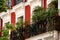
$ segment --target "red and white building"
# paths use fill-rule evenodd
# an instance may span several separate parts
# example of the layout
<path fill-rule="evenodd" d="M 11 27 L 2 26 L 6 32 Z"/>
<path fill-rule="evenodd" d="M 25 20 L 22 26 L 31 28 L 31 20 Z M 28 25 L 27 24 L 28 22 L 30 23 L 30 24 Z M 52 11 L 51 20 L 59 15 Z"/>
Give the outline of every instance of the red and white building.
<path fill-rule="evenodd" d="M 12 6 L 10 7 L 11 9 L 8 9 L 7 12 L 2 12 L 2 13 L 0 13 L 0 31 L 5 26 L 6 23 L 8 23 L 8 22 L 11 23 L 15 27 L 15 25 L 20 17 L 23 17 L 23 22 L 25 22 L 28 21 L 28 24 L 30 24 L 32 21 L 31 19 L 32 19 L 32 14 L 33 14 L 33 11 L 36 6 L 40 6 L 43 7 L 46 10 L 47 7 L 48 7 L 48 4 L 51 2 L 51 0 L 23 0 L 22 2 L 17 3 L 17 4 L 15 3 L 16 2 L 16 0 L 13 0 L 10 2 L 11 4 L 9 6 Z M 0 32 L 0 35 L 1 35 L 1 32 Z M 36 40 L 36 39 L 33 39 L 33 40 Z M 49 36 L 49 35 L 51 36 L 50 34 L 48 35 Z M 43 37 L 41 39 L 44 40 L 44 39 L 42 39 Z M 60 1 L 59 2 L 60 2 Z M 16 4 L 16 5 L 15 5 Z M 30 39 L 31 40 L 31 39 Z"/>

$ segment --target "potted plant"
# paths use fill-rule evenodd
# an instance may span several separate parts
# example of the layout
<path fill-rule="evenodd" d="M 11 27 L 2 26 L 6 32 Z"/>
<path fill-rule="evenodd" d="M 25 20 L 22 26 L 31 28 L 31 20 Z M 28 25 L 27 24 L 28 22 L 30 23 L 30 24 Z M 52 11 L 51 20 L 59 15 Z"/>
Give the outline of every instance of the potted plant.
<path fill-rule="evenodd" d="M 33 23 L 37 23 L 36 29 L 37 28 L 36 30 L 39 29 L 38 32 L 40 29 L 40 33 L 46 32 L 46 28 L 47 20 L 46 21 L 47 17 L 48 13 L 47 15 L 45 10 L 44 12 L 44 9 L 41 7 L 38 6 L 34 8 L 33 15 L 32 17 Z M 42 27 L 43 27 L 43 28 L 42 29 Z"/>
<path fill-rule="evenodd" d="M 48 10 L 49 8 L 48 12 L 50 17 L 48 18 L 50 26 L 53 26 L 51 28 L 54 30 L 59 29 L 57 28 L 60 28 L 55 25 L 59 25 L 58 21 L 55 21 L 60 19 L 58 19 L 59 17 L 57 19 L 58 13 L 58 0 L 54 0 L 52 1 L 51 2 L 48 6 Z M 57 40 L 59 40 L 59 35 L 58 37 L 59 33 L 59 30 L 57 33 L 57 38 L 58 36 Z M 49 10 L 50 10 L 50 11 L 49 12 Z M 53 21 L 55 22 L 52 22 Z M 50 27 L 49 26 L 49 28 L 50 28 Z M 53 31 L 53 33 L 54 33 L 54 32 Z"/>
<path fill-rule="evenodd" d="M 52 0 L 51 3 L 49 3 L 47 11 L 48 16 L 48 20 L 50 27 L 51 25 L 53 30 L 53 22 L 52 24 L 53 20 L 56 20 L 54 19 L 56 15 L 57 17 L 58 15 L 58 0 Z"/>

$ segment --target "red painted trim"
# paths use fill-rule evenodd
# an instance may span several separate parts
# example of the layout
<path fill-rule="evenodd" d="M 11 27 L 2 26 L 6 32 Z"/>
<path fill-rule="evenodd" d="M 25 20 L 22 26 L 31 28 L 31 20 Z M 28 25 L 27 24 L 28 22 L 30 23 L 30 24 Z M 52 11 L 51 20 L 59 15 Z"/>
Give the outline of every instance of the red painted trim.
<path fill-rule="evenodd" d="M 26 23 L 30 24 L 30 5 L 26 5 L 28 6 L 25 6 L 25 23 L 28 22 Z"/>
<path fill-rule="evenodd" d="M 1 19 L 0 23 L 1 21 L 0 26 L 0 36 L 2 36 L 2 33 L 3 21 L 1 18 L 0 21 Z"/>
<path fill-rule="evenodd" d="M 0 38 L 2 36 L 2 32 L 0 32 Z"/>
<path fill-rule="evenodd" d="M 47 2 L 47 0 L 44 0 L 44 10 L 46 10 Z"/>
<path fill-rule="evenodd" d="M 25 6 L 25 26 L 30 24 L 30 5 L 26 5 L 28 6 Z M 27 34 L 25 29 L 24 33 L 24 37 L 25 39 L 28 38 L 26 34 Z M 26 27 L 25 28 L 26 30 Z"/>
<path fill-rule="evenodd" d="M 41 0 L 41 7 L 45 8 L 43 9 L 46 10 L 47 6 L 46 8 L 47 4 L 47 0 Z"/>
<path fill-rule="evenodd" d="M 11 15 L 11 23 L 15 28 L 16 21 L 16 17 L 15 12 L 12 12 Z"/>
<path fill-rule="evenodd" d="M 3 19 L 1 19 L 1 29 L 2 31 L 3 23 Z"/>
<path fill-rule="evenodd" d="M 12 5 L 11 6 L 13 7 L 15 3 L 15 0 L 10 0 L 12 1 Z"/>

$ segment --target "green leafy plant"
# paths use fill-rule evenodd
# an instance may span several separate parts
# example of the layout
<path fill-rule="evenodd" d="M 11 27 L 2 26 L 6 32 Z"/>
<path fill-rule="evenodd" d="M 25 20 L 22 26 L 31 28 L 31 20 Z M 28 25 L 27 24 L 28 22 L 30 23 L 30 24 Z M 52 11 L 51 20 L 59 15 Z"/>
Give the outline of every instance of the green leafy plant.
<path fill-rule="evenodd" d="M 15 30 L 11 32 L 11 40 L 24 40 L 24 34 L 23 23 L 23 19 L 22 19 L 18 20 L 18 22 L 16 24 L 16 29 Z"/>
<path fill-rule="evenodd" d="M 50 2 L 49 5 L 48 4 L 49 8 L 58 8 L 58 0 L 51 0 L 51 4 Z"/>
<path fill-rule="evenodd" d="M 24 27 L 23 26 L 23 19 L 20 19 L 16 24 L 16 28 Z"/>
<path fill-rule="evenodd" d="M 49 3 L 47 11 L 48 16 L 48 20 L 49 28 L 50 30 L 54 29 L 53 20 L 56 20 L 54 19 L 57 15 L 58 17 L 58 0 L 52 0 L 51 3 Z M 50 28 L 50 26 L 51 26 L 51 27 Z"/>
<path fill-rule="evenodd" d="M 48 10 L 44 11 L 44 9 L 38 6 L 36 7 L 35 8 L 33 12 L 33 17 L 32 15 L 33 22 L 38 22 L 42 23 L 46 20 L 49 26 L 48 26 L 50 29 L 51 31 L 53 29 L 53 25 L 54 15 L 55 17 L 58 12 L 57 8 L 50 7 L 46 9 Z M 51 26 L 51 27 L 50 28 L 50 26 Z"/>
<path fill-rule="evenodd" d="M 46 20 L 47 15 L 43 8 L 42 8 L 38 6 L 34 8 L 33 14 L 32 18 L 33 22 L 44 20 Z"/>
<path fill-rule="evenodd" d="M 1 38 L 0 39 L 3 40 L 10 40 L 8 39 L 9 35 L 9 30 L 4 30 L 6 29 L 2 30 L 2 34 L 3 34 Z"/>
<path fill-rule="evenodd" d="M 6 37 L 0 37 L 0 40 L 10 40 Z"/>
<path fill-rule="evenodd" d="M 12 25 L 8 23 L 7 23 L 5 27 L 2 31 L 2 37 L 1 35 L 0 40 L 9 40 L 9 30 L 13 29 Z"/>
<path fill-rule="evenodd" d="M 3 36 L 6 36 L 4 37 L 8 36 L 9 32 L 8 30 L 2 30 Z"/>
<path fill-rule="evenodd" d="M 57 10 L 54 8 L 49 8 L 47 12 L 48 16 L 47 14 L 47 19 L 48 23 L 47 21 L 48 26 L 48 30 L 54 30 L 54 24 L 53 26 L 54 23 L 53 22 L 55 17 L 57 13 Z"/>
<path fill-rule="evenodd" d="M 4 29 L 3 31 L 2 29 L 2 34 L 3 34 L 0 38 L 0 40 L 10 40 L 8 39 L 9 37 L 9 31 Z"/>
<path fill-rule="evenodd" d="M 6 0 L 0 0 L 0 12 L 6 11 L 5 12 L 7 11 L 6 3 Z"/>
<path fill-rule="evenodd" d="M 6 25 L 6 29 L 13 29 L 13 26 L 11 24 L 7 23 Z"/>

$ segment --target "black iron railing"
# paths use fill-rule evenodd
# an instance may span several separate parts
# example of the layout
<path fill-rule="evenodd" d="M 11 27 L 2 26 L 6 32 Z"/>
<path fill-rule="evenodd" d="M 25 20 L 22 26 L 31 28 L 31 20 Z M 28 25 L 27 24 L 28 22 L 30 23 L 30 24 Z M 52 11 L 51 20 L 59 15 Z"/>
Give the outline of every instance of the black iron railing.
<path fill-rule="evenodd" d="M 55 30 L 59 30 L 60 26 L 59 27 L 60 23 L 60 17 L 58 16 L 53 19 L 55 20 L 52 20 L 52 25 L 48 26 L 48 21 L 47 20 L 35 22 L 35 23 L 25 26 L 25 27 L 26 28 L 22 27 L 11 32 L 11 38 L 10 36 L 11 40 L 24 40 L 25 39 L 24 36 L 25 38 L 24 31 L 25 33 L 27 38 L 29 38 L 36 35 L 44 33 L 48 31 Z"/>

